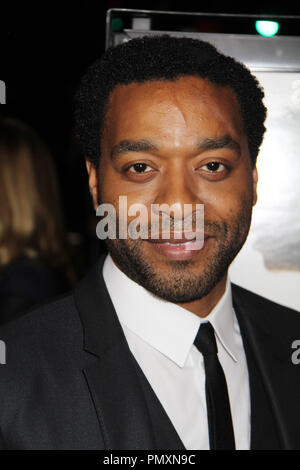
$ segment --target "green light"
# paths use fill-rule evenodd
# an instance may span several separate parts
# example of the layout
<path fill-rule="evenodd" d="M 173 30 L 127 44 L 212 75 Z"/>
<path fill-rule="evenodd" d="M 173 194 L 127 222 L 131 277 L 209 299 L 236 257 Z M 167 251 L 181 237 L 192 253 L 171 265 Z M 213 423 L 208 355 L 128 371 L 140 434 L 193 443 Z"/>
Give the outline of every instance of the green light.
<path fill-rule="evenodd" d="M 123 28 L 123 23 L 122 19 L 117 17 L 118 18 L 112 18 L 112 24 L 111 22 L 112 31 L 121 31 Z"/>
<path fill-rule="evenodd" d="M 260 20 L 262 21 L 256 21 L 255 24 L 256 31 L 261 35 L 265 37 L 271 37 L 277 34 L 277 33 L 279 29 L 279 23 L 274 21 L 264 21 Z"/>

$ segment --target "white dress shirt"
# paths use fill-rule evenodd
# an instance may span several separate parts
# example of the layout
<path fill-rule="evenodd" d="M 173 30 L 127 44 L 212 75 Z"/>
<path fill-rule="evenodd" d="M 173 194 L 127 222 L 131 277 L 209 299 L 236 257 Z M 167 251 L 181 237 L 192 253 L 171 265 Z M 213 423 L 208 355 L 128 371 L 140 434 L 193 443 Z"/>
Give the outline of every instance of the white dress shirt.
<path fill-rule="evenodd" d="M 205 386 L 205 376 L 203 356 L 193 344 L 201 322 L 210 321 L 215 330 L 219 360 L 223 368 L 227 383 L 235 436 L 236 449 L 250 449 L 250 396 L 247 364 L 239 327 L 232 305 L 231 285 L 228 276 L 225 293 L 207 317 L 203 319 L 189 311 L 171 302 L 165 301 L 130 279 L 119 269 L 108 254 L 103 265 L 103 276 L 130 349 L 171 421 L 186 449 L 191 450 L 209 449 L 209 442 Z"/>

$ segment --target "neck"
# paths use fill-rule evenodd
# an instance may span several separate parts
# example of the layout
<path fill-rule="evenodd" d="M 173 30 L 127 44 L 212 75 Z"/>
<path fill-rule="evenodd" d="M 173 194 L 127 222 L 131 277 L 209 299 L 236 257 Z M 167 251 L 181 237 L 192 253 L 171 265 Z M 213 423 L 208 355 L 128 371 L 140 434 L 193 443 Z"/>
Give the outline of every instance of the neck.
<path fill-rule="evenodd" d="M 176 303 L 176 305 L 186 309 L 200 317 L 203 318 L 207 317 L 212 310 L 224 294 L 226 287 L 227 273 L 212 290 L 204 297 L 190 302 L 186 302 Z"/>

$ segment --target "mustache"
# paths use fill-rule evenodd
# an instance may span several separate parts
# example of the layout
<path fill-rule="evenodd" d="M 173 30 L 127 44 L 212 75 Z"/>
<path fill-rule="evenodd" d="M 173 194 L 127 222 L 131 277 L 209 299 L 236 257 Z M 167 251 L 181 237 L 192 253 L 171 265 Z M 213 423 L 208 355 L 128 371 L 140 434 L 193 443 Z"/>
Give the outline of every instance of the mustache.
<path fill-rule="evenodd" d="M 204 223 L 202 231 L 211 235 L 215 235 L 219 233 L 224 231 L 224 223 L 221 223 L 213 221 L 208 221 Z M 177 226 L 173 224 L 170 224 L 170 232 L 174 232 L 179 231 Z M 188 226 L 186 230 L 197 232 L 197 227 L 193 228 Z M 151 229 L 148 229 L 148 234 L 151 235 Z M 182 230 L 184 230 L 185 228 L 183 224 L 182 225 Z"/>
<path fill-rule="evenodd" d="M 177 233 L 178 234 L 187 233 L 204 234 L 208 236 L 213 237 L 226 234 L 228 230 L 227 224 L 224 222 L 209 221 L 205 221 L 200 228 L 196 226 L 184 226 L 184 223 L 176 222 L 178 223 L 170 222 L 170 226 L 164 227 L 160 227 L 160 224 L 144 225 L 139 224 L 131 230 L 135 230 L 138 231 L 141 238 L 149 239 L 158 237 L 161 238 L 163 234 L 170 234 L 171 236 Z M 130 227 L 128 227 L 128 231 L 130 235 Z"/>

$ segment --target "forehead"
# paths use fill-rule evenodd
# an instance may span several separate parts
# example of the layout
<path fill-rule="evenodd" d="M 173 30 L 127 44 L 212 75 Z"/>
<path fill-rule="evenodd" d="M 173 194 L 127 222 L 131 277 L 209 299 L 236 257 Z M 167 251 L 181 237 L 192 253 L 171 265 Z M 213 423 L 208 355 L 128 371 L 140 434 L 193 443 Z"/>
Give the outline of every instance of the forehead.
<path fill-rule="evenodd" d="M 231 88 L 217 86 L 207 80 L 192 76 L 187 76 L 171 81 L 158 80 L 141 83 L 132 83 L 128 85 L 117 85 L 110 97 L 106 117 L 107 130 L 111 138 L 115 139 L 138 135 L 142 132 L 154 133 L 167 136 L 168 133 L 174 133 L 174 129 L 178 129 L 182 133 L 189 135 L 197 132 L 200 137 L 202 133 L 222 134 L 227 133 L 236 136 L 244 133 L 244 127 L 239 105 L 236 95 Z"/>

